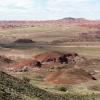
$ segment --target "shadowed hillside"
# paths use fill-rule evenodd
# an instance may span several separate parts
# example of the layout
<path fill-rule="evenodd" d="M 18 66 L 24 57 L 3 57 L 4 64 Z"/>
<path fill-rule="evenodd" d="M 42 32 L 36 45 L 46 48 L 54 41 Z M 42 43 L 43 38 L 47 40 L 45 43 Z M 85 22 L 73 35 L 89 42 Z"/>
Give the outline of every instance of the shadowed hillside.
<path fill-rule="evenodd" d="M 60 94 L 53 94 L 44 90 L 40 89 L 37 87 L 33 86 L 27 82 L 16 78 L 9 75 L 3 72 L 0 72 L 0 100 L 31 100 L 31 99 L 34 100 L 100 100 L 98 99 L 100 96 L 99 94 L 92 93 L 92 94 L 87 93 L 89 94 L 79 95 L 67 93 L 62 95 Z M 33 98 L 37 97 L 40 99 L 35 99 Z M 30 99 L 27 99 L 28 96 Z"/>

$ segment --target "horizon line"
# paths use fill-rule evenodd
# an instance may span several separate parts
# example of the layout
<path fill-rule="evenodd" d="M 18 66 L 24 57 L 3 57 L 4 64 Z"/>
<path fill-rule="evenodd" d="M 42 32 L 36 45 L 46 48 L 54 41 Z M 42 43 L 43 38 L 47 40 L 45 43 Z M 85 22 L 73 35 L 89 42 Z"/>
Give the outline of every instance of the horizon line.
<path fill-rule="evenodd" d="M 81 17 L 65 17 L 63 18 L 50 19 L 2 19 L 4 20 L 0 19 L 0 21 L 51 21 L 62 20 L 66 19 L 64 20 L 71 19 L 80 19 L 93 21 L 100 21 L 100 19 L 93 19 Z"/>

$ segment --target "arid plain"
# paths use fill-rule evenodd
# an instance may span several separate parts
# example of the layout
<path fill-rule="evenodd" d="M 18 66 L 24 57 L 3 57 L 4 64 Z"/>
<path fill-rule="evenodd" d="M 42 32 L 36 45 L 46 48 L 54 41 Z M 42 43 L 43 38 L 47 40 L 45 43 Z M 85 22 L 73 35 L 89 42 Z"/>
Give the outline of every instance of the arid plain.
<path fill-rule="evenodd" d="M 3 76 L 5 77 L 5 82 L 8 82 L 7 78 L 10 82 L 8 85 L 10 89 L 11 84 L 13 83 L 12 88 L 16 93 L 17 96 L 19 92 L 20 93 L 22 94 L 22 98 L 25 98 L 25 100 L 99 100 L 100 94 L 100 21 L 87 20 L 82 18 L 64 18 L 64 19 L 44 21 L 1 21 L 0 24 L 0 78 L 3 74 L 7 73 L 8 74 Z M 19 88 L 21 84 L 24 84 L 25 82 L 25 87 L 22 88 L 22 90 Z M 4 91 L 7 85 L 7 84 L 3 84 L 4 88 L 3 87 Z M 37 87 L 37 91 L 36 88 L 32 90 L 31 85 L 34 87 Z M 22 81 L 20 85 L 19 86 L 18 80 Z M 34 96 L 33 98 L 33 94 L 30 93 L 30 91 L 34 92 Z M 8 89 L 10 91 L 11 95 L 13 95 L 11 91 L 12 90 Z M 0 82 L 1 80 L 0 86 L 3 80 L 1 78 Z M 17 85 L 18 85 L 19 91 L 17 89 Z M 40 90 L 41 92 L 42 93 L 38 94 Z M 14 100 L 18 100 L 16 99 L 11 99 Z M 6 73 L 2 73 L 2 71 L 4 72 Z M 26 89 L 25 91 L 23 90 Z"/>

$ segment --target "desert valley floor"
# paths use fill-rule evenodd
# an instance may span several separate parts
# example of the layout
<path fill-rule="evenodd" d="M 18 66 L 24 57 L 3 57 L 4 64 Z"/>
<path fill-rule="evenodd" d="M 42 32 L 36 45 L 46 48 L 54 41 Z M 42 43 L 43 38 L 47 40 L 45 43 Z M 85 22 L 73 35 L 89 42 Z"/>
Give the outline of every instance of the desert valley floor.
<path fill-rule="evenodd" d="M 64 18 L 65 19 L 46 21 L 1 21 L 0 24 L 0 96 L 1 100 L 100 100 L 100 21 L 92 21 L 84 19 Z M 5 99 L 5 94 L 7 99 Z"/>

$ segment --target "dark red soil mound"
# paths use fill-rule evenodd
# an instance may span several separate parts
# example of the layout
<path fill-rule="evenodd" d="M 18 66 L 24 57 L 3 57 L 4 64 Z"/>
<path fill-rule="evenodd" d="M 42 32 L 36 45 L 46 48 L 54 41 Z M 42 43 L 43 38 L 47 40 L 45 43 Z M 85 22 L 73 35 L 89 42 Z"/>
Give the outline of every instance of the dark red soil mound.
<path fill-rule="evenodd" d="M 57 60 L 62 54 L 63 53 L 55 52 L 45 52 L 47 53 L 43 53 L 35 56 L 34 59 L 35 59 L 41 62 L 47 62 L 47 61 L 56 59 Z"/>
<path fill-rule="evenodd" d="M 79 55 L 76 53 L 66 53 L 66 54 L 58 52 L 45 52 L 47 53 L 43 53 L 35 56 L 34 59 L 41 62 L 46 62 L 53 61 L 58 62 L 59 58 L 64 56 L 69 57 L 74 57 Z"/>
<path fill-rule="evenodd" d="M 37 61 L 33 60 L 25 60 L 23 61 L 22 61 L 16 64 L 15 65 L 16 68 L 24 68 L 22 67 L 27 66 L 34 67 Z"/>
<path fill-rule="evenodd" d="M 92 78 L 92 77 L 89 73 L 82 69 L 72 69 L 68 70 L 62 70 L 54 72 L 53 72 L 48 75 L 47 76 L 44 80 L 47 82 L 49 82 L 55 84 L 76 84 L 87 81 L 87 80 L 91 80 Z"/>
<path fill-rule="evenodd" d="M 41 68 L 42 65 L 39 61 L 35 60 L 25 60 L 23 61 L 22 61 L 18 63 L 12 65 L 13 67 L 14 65 L 13 70 L 18 72 L 19 71 L 27 71 L 31 70 L 32 72 L 32 68 L 38 67 L 36 68 Z"/>

